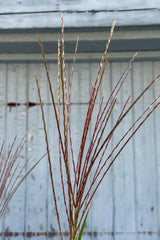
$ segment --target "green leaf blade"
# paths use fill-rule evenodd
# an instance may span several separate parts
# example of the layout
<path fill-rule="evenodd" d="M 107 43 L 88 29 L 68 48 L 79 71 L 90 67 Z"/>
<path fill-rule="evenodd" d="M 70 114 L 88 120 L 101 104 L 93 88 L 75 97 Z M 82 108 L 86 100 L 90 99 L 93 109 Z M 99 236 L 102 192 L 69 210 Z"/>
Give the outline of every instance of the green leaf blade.
<path fill-rule="evenodd" d="M 82 224 L 82 226 L 80 230 L 79 237 L 78 235 L 78 240 L 82 240 L 81 239 L 83 232 L 86 221 L 89 211 L 90 210 L 88 210 L 85 216 L 84 220 Z"/>

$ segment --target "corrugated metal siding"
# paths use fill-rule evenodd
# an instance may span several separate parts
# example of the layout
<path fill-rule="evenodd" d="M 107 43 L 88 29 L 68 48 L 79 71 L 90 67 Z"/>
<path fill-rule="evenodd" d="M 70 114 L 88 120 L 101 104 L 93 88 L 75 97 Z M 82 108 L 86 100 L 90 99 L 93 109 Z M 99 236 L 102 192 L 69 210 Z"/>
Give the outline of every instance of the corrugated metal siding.
<path fill-rule="evenodd" d="M 95 196 L 88 219 L 84 239 L 108 240 L 146 240 L 150 239 L 158 240 L 160 236 L 160 189 L 159 185 L 160 179 L 160 126 L 159 122 L 160 116 L 159 108 L 150 118 L 132 141 L 121 154 Z M 24 161 L 30 154 L 34 159 L 38 159 L 45 151 L 45 143 L 38 97 L 34 78 L 34 74 L 37 74 L 39 78 L 51 145 L 53 158 L 53 166 L 55 171 L 58 171 L 58 166 L 56 145 L 56 129 L 53 118 L 53 112 L 49 95 L 48 88 L 44 68 L 42 64 L 0 64 L 0 127 L 1 131 L 0 140 L 5 138 L 8 145 L 16 134 L 23 135 L 28 128 L 32 131 L 36 131 L 36 135 L 33 142 L 24 149 Z M 34 239 L 47 239 L 46 235 L 54 236 L 53 239 L 60 239 L 57 235 L 58 229 L 49 178 L 47 160 L 43 160 L 35 170 L 30 175 L 18 191 L 12 200 L 0 224 L 0 230 L 2 234 L 1 239 L 26 239 L 35 235 Z M 79 143 L 88 101 L 89 91 L 92 82 L 95 78 L 98 67 L 98 63 L 82 63 L 76 65 L 75 69 L 72 92 L 71 103 L 71 118 L 74 150 L 78 152 L 78 143 Z M 132 71 L 119 97 L 115 112 L 114 119 L 119 108 L 130 94 L 134 99 L 144 88 L 159 72 L 160 66 L 160 62 L 137 62 L 133 64 Z M 115 144 L 116 140 L 119 136 L 119 131 L 122 135 L 136 117 L 155 96 L 159 94 L 160 89 L 158 85 L 149 92 L 137 106 L 134 112 L 126 119 L 115 137 L 111 147 Z M 105 74 L 101 92 L 105 91 L 107 96 L 127 63 L 110 63 Z M 49 64 L 49 68 L 53 84 L 57 85 L 57 66 L 54 64 Z M 57 185 L 58 190 L 57 192 L 60 209 L 63 209 L 61 191 Z M 62 221 L 63 231 L 69 232 L 63 216 Z M 68 77 L 71 70 L 71 65 L 67 64 L 66 68 Z M 11 107 L 11 103 L 20 103 L 20 105 Z M 57 184 L 58 179 L 54 178 Z M 64 239 L 68 239 L 67 235 Z"/>

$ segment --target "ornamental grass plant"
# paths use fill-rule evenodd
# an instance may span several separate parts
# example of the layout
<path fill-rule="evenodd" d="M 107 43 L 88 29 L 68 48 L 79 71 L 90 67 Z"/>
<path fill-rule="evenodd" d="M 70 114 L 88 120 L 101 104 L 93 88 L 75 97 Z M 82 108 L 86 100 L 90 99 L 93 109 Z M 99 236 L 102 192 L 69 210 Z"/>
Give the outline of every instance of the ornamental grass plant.
<path fill-rule="evenodd" d="M 21 139 L 18 143 L 17 136 L 16 136 L 13 140 L 8 150 L 6 150 L 5 145 L 5 141 L 3 141 L 3 142 L 0 149 L 0 218 L 1 218 L 10 201 L 16 192 L 17 190 L 25 179 L 30 173 L 38 164 L 45 155 L 41 157 L 38 161 L 32 161 L 32 157 L 31 156 L 24 162 L 23 156 L 22 152 L 25 147 L 25 145 L 28 141 L 30 142 L 33 138 L 32 134 L 30 133 L 26 133 Z M 27 137 L 30 136 L 29 138 Z"/>
<path fill-rule="evenodd" d="M 94 112 L 96 117 L 94 126 L 92 130 L 90 139 L 88 144 L 89 130 L 95 106 L 97 95 L 98 95 L 109 58 L 108 51 L 109 46 L 115 25 L 115 20 L 113 23 L 105 50 L 100 62 L 96 77 L 93 82 L 90 92 L 85 120 L 79 147 L 79 151 L 76 158 L 73 146 L 72 130 L 70 109 L 71 89 L 75 63 L 78 46 L 78 38 L 76 44 L 72 70 L 68 87 L 66 78 L 65 55 L 64 30 L 63 19 L 61 16 L 62 32 L 62 36 L 61 43 L 58 39 L 58 81 L 57 85 L 58 99 L 55 99 L 53 88 L 48 69 L 42 42 L 39 40 L 46 73 L 46 78 L 48 82 L 56 124 L 58 135 L 58 144 L 59 160 L 51 158 L 52 147 L 50 145 L 43 106 L 43 101 L 37 76 L 35 76 L 40 103 L 47 150 L 50 176 L 55 207 L 56 214 L 58 222 L 60 236 L 61 240 L 63 239 L 62 218 L 58 205 L 55 179 L 55 175 L 57 176 L 58 172 L 54 172 L 53 166 L 55 161 L 59 161 L 59 177 L 66 217 L 68 222 L 69 240 L 80 240 L 82 236 L 84 226 L 91 204 L 93 198 L 102 181 L 121 152 L 139 129 L 147 119 L 160 104 L 160 96 L 157 96 L 153 101 L 137 118 L 130 126 L 128 130 L 117 141 L 112 149 L 108 147 L 112 140 L 117 129 L 123 121 L 143 96 L 159 79 L 159 75 L 144 89 L 138 97 L 131 102 L 129 96 L 126 100 L 123 106 L 119 111 L 117 119 L 111 120 L 119 94 L 131 69 L 132 63 L 136 56 L 136 53 L 131 60 L 116 84 L 105 102 L 103 93 L 96 115 Z M 110 120 L 113 126 L 108 131 L 108 127 Z"/>

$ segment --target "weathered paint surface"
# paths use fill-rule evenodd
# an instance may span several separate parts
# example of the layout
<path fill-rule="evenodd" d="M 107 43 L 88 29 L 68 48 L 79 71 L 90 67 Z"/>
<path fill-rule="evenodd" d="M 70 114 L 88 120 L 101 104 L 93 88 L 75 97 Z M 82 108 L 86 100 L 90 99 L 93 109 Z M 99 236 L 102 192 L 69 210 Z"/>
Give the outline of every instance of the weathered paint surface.
<path fill-rule="evenodd" d="M 1 0 L 0 5 L 0 28 L 38 28 L 51 27 L 55 28 L 60 27 L 60 13 L 63 12 L 66 27 L 83 27 L 106 26 L 110 26 L 115 18 L 118 25 L 140 25 L 159 24 L 160 22 L 159 11 L 160 3 L 158 0 L 148 1 L 150 0 L 142 1 L 137 0 L 133 1 L 125 1 L 127 0 L 120 1 L 116 0 L 112 1 L 107 1 L 91 0 L 87 1 L 83 0 L 76 1 L 68 0 L 55 0 L 37 1 L 21 0 L 17 1 L 7 0 Z"/>
<path fill-rule="evenodd" d="M 100 240 L 139 240 L 143 239 L 158 240 L 160 236 L 160 188 L 159 184 L 160 180 L 160 126 L 159 122 L 160 116 L 160 112 L 158 108 L 147 122 L 122 153 L 109 173 L 104 180 L 94 199 L 85 230 L 84 239 L 89 240 L 93 239 Z M 38 159 L 46 151 L 38 97 L 34 78 L 34 74 L 37 74 L 40 82 L 41 90 L 49 135 L 53 167 L 56 174 L 59 170 L 57 145 L 57 134 L 50 97 L 45 75 L 43 64 L 0 64 L 0 128 L 1 130 L 0 141 L 5 138 L 8 145 L 16 134 L 23 135 L 28 128 L 32 131 L 37 131 L 32 143 L 27 146 L 23 153 L 23 161 L 29 156 Z M 0 223 L 1 240 L 17 239 L 21 240 L 33 238 L 38 240 L 55 239 L 59 239 L 58 234 L 58 229 L 52 195 L 47 162 L 45 158 L 34 171 L 30 175 L 14 196 L 8 207 L 5 215 Z M 89 91 L 92 82 L 95 78 L 98 67 L 97 63 L 85 63 L 75 65 L 75 70 L 71 101 L 71 118 L 74 153 L 77 157 L 78 146 L 80 139 L 88 101 Z M 133 64 L 132 71 L 118 99 L 113 120 L 129 94 L 134 99 L 144 88 L 159 72 L 160 66 L 160 62 L 137 62 Z M 125 121 L 117 133 L 110 147 L 112 149 L 117 140 L 126 130 L 137 116 L 154 97 L 159 94 L 160 89 L 157 84 L 143 99 Z M 101 92 L 105 91 L 107 97 L 127 63 L 109 63 L 108 68 L 105 74 Z M 68 240 L 68 230 L 64 213 L 61 189 L 59 185 L 59 179 L 55 177 L 55 181 L 57 189 L 58 205 L 61 210 L 62 227 L 65 234 L 65 239 Z M 53 86 L 57 86 L 57 66 L 54 64 L 49 64 L 49 69 Z M 67 77 L 71 76 L 70 75 L 72 64 L 66 64 L 66 71 Z M 97 102 L 101 101 L 99 95 Z M 54 94 L 57 95 L 56 89 Z M 111 127 L 112 121 L 109 126 Z"/>

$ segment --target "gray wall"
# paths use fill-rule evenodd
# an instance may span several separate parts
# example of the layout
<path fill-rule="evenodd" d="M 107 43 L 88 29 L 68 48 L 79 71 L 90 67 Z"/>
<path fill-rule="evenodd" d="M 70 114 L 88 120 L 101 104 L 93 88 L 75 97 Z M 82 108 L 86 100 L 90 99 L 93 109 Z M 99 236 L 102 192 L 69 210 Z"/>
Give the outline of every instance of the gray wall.
<path fill-rule="evenodd" d="M 137 0 L 131 1 L 121 0 L 123 1 L 115 0 L 106 0 L 102 1 L 96 0 L 66 0 L 38 0 L 18 0 L 20 1 L 12 0 L 1 0 L 0 21 L 0 28 L 4 29 L 21 28 L 38 28 L 51 27 L 55 28 L 60 27 L 60 13 L 63 12 L 65 24 L 66 27 L 81 27 L 110 26 L 115 18 L 117 21 L 117 25 L 123 26 L 136 25 L 152 25 L 160 23 L 160 19 L 159 14 L 160 4 L 159 0 Z"/>
<path fill-rule="evenodd" d="M 157 111 L 150 117 L 145 125 L 140 130 L 119 157 L 94 198 L 87 222 L 84 239 L 87 240 L 93 239 L 100 240 L 158 240 L 160 228 L 160 151 L 159 147 L 160 141 L 160 126 L 159 122 L 160 112 L 158 108 Z M 29 128 L 37 133 L 32 144 L 28 146 L 28 150 L 24 150 L 24 160 L 29 154 L 36 160 L 45 152 L 44 137 L 40 110 L 36 87 L 33 74 L 37 73 L 40 83 L 47 120 L 50 141 L 52 150 L 54 171 L 58 171 L 58 166 L 56 143 L 56 133 L 53 117 L 53 112 L 49 95 L 44 69 L 42 64 L 0 64 L 0 127 L 1 131 L 0 140 L 5 138 L 8 144 L 17 133 L 20 136 Z M 30 235 L 35 235 L 35 239 L 43 240 L 46 239 L 46 232 L 51 233 L 56 233 L 54 239 L 60 239 L 57 235 L 58 230 L 52 196 L 48 171 L 47 160 L 44 159 L 28 178 L 18 191 L 10 203 L 5 215 L 0 223 L 1 239 L 29 239 Z M 71 101 L 72 103 L 71 108 L 73 144 L 75 157 L 77 153 L 86 110 L 91 83 L 95 78 L 98 67 L 98 63 L 78 63 L 75 68 Z M 123 90 L 119 96 L 116 106 L 114 118 L 128 96 L 135 98 L 144 88 L 159 72 L 160 66 L 160 62 L 135 62 Z M 115 144 L 118 138 L 131 124 L 138 114 L 144 110 L 145 106 L 149 104 L 155 96 L 159 94 L 160 88 L 158 83 L 144 97 L 142 101 L 138 103 L 137 108 L 130 114 L 116 134 L 111 147 Z M 122 72 L 127 63 L 110 63 L 104 77 L 101 93 L 105 91 L 107 96 Z M 57 194 L 59 198 L 58 203 L 61 210 L 62 224 L 63 231 L 68 232 L 67 226 L 65 223 L 64 212 L 62 206 L 62 198 L 57 178 L 55 177 L 57 189 Z M 57 65 L 49 63 L 49 68 L 54 85 L 57 84 Z M 6 103 L 17 102 L 21 104 L 16 107 L 11 107 Z M 26 107 L 25 102 L 35 103 L 34 107 Z M 71 69 L 71 64 L 67 64 L 67 77 Z M 26 238 L 22 235 L 26 234 Z M 68 239 L 67 235 L 64 239 Z"/>

